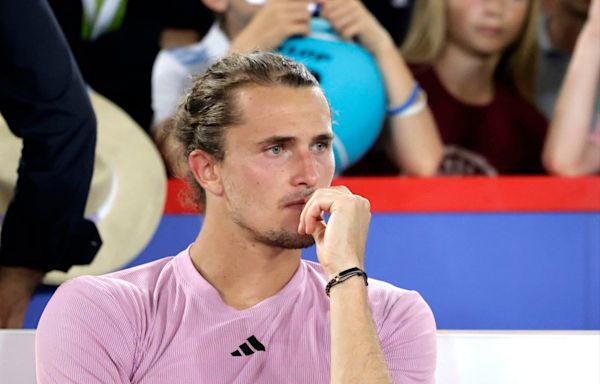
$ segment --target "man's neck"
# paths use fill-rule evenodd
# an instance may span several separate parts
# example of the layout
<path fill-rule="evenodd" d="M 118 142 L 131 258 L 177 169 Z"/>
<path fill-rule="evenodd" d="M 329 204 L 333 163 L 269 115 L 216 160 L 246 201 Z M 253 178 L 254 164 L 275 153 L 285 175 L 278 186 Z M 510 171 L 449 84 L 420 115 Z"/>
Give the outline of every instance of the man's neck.
<path fill-rule="evenodd" d="M 493 98 L 494 91 L 493 80 L 496 67 L 500 58 L 500 54 L 486 57 L 478 56 L 452 44 L 448 43 L 439 60 L 434 64 L 434 68 L 440 80 L 448 92 L 461 101 L 468 104 L 479 105 L 483 105 L 489 103 Z"/>
<path fill-rule="evenodd" d="M 573 52 L 577 38 L 586 20 L 586 16 L 579 13 L 574 13 L 559 6 L 549 14 L 546 26 L 548 35 L 553 47 L 564 51 L 570 54 Z"/>
<path fill-rule="evenodd" d="M 235 224 L 224 225 L 220 219 L 218 224 L 211 219 L 216 215 L 206 215 L 202 229 L 190 251 L 193 264 L 198 271 L 219 293 L 223 302 L 232 307 L 240 310 L 249 308 L 280 291 L 290 280 L 297 270 L 300 263 L 301 250 L 287 250 L 266 245 L 249 238 L 248 233 Z"/>

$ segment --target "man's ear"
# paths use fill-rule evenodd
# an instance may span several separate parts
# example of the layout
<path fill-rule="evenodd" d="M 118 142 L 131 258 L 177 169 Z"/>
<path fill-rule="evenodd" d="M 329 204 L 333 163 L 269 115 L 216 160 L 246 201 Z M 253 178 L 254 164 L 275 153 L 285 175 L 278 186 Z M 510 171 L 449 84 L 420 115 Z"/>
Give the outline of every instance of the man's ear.
<path fill-rule="evenodd" d="M 188 162 L 190 169 L 196 180 L 204 190 L 220 197 L 224 191 L 221 176 L 218 167 L 218 163 L 214 157 L 201 150 L 197 149 L 192 151 L 188 157 Z"/>
<path fill-rule="evenodd" d="M 218 14 L 222 14 L 223 13 L 228 9 L 230 0 L 202 0 L 203 4 L 212 11 Z"/>

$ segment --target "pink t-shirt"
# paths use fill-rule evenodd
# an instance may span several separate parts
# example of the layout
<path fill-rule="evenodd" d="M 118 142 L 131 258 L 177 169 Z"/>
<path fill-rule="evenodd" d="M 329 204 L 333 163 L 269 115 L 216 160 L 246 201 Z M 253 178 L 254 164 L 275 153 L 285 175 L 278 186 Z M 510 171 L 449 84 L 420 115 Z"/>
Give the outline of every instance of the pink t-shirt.
<path fill-rule="evenodd" d="M 186 249 L 176 256 L 98 277 L 84 276 L 65 283 L 59 288 L 44 311 L 37 330 L 36 343 L 37 383 L 178 383 L 228 383 L 330 383 L 330 345 L 329 300 L 324 292 L 325 276 L 319 264 L 303 260 L 294 276 L 280 292 L 245 310 L 237 310 L 223 303 L 217 291 L 197 272 Z M 429 307 L 418 293 L 401 289 L 370 278 L 368 290 L 373 316 L 387 363 L 396 383 L 433 383 L 436 360 L 436 332 L 434 318 Z"/>

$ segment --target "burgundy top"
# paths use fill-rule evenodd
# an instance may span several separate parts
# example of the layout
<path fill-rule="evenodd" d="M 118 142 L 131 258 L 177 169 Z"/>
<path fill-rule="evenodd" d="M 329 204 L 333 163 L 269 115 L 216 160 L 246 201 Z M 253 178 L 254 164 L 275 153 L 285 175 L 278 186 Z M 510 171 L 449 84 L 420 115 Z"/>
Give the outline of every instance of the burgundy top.
<path fill-rule="evenodd" d="M 547 121 L 543 115 L 517 92 L 498 81 L 495 83 L 494 98 L 489 104 L 480 106 L 469 105 L 457 99 L 446 90 L 431 66 L 413 66 L 411 69 L 415 78 L 427 94 L 430 108 L 433 114 L 443 141 L 445 145 L 452 145 L 464 148 L 483 156 L 500 174 L 527 174 L 544 173 L 541 162 L 541 154 L 547 127 Z M 357 164 L 346 172 L 345 175 L 374 174 L 396 174 L 398 170 L 385 155 L 380 142 L 378 148 L 374 148 Z M 387 137 L 383 134 L 382 141 Z"/>

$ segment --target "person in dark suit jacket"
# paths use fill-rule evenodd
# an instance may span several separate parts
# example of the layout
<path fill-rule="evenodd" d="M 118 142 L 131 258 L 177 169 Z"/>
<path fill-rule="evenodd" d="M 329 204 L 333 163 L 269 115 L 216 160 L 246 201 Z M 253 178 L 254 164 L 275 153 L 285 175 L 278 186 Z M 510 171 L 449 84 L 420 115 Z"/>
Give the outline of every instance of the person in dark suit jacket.
<path fill-rule="evenodd" d="M 0 0 L 0 110 L 11 131 L 23 140 L 23 149 L 18 171 L 19 176 L 14 194 L 3 219 L 0 241 L 0 328 L 21 327 L 31 295 L 47 271 L 54 270 L 66 271 L 73 265 L 90 263 L 101 245 L 101 239 L 94 223 L 83 218 L 93 170 L 96 135 L 96 120 L 83 81 L 59 27 L 45 0 Z"/>

